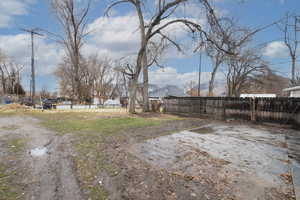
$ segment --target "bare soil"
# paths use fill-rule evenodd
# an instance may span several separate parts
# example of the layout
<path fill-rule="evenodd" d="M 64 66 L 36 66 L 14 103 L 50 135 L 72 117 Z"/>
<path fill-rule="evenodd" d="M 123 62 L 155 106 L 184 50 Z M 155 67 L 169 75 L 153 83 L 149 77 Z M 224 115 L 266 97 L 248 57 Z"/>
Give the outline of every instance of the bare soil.
<path fill-rule="evenodd" d="M 68 158 L 70 154 L 68 138 L 64 137 L 58 138 L 55 133 L 41 127 L 36 119 L 28 117 L 9 117 L 0 119 L 0 136 L 3 138 L 15 138 L 20 137 L 26 140 L 26 145 L 24 150 L 19 154 L 14 154 L 14 162 L 10 162 L 9 165 L 16 167 L 16 171 L 23 176 L 20 180 L 14 180 L 23 186 L 23 190 L 19 197 L 20 199 L 43 200 L 56 200 L 61 199 L 70 200 L 83 199 L 72 165 L 72 162 Z M 41 148 L 43 147 L 47 148 L 47 152 L 44 156 L 35 157 L 30 154 L 31 150 L 35 148 Z M 0 145 L 0 152 L 6 152 L 10 150 L 4 145 Z M 0 159 L 0 163 L 7 163 L 7 157 L 1 155 Z M 9 130 L 1 127 L 8 127 L 10 126 L 15 128 Z"/>
<path fill-rule="evenodd" d="M 97 144 L 97 149 L 92 149 L 105 155 L 105 167 L 100 170 L 91 170 L 87 168 L 85 172 L 94 178 L 91 184 L 80 177 L 83 169 L 79 169 L 77 160 L 78 156 L 75 145 L 81 138 L 73 134 L 66 134 L 62 135 L 41 126 L 38 119 L 27 116 L 0 117 L 0 163 L 6 163 L 13 168 L 18 174 L 13 181 L 19 184 L 18 199 L 39 200 L 86 200 L 100 199 L 123 200 L 206 200 L 241 200 L 245 198 L 236 195 L 234 185 L 241 184 L 237 182 L 229 182 L 244 174 L 226 170 L 230 162 L 224 159 L 215 157 L 203 150 L 193 148 L 173 160 L 181 160 L 183 164 L 171 166 L 162 162 L 156 165 L 151 164 L 152 162 L 141 157 L 136 147 L 144 142 L 185 130 L 195 129 L 197 133 L 206 135 L 213 133 L 213 128 L 204 126 L 213 122 L 206 120 L 193 118 L 177 120 L 168 120 L 159 125 L 149 127 L 131 128 L 120 131 L 116 134 L 105 136 Z M 294 199 L 293 194 L 283 194 L 271 187 L 269 192 L 264 190 L 267 194 L 262 200 L 275 200 L 279 199 L 286 200 Z M 15 138 L 25 139 L 25 146 L 17 152 L 12 152 L 10 147 L 6 145 L 7 141 Z M 37 148 L 47 148 L 47 153 L 41 156 L 36 157 L 30 154 L 31 150 Z M 90 197 L 88 191 L 100 185 L 105 192 Z M 145 118 L 164 118 L 164 116 L 151 114 L 139 116 Z M 284 180 L 290 181 L 290 174 L 281 174 Z M 170 144 L 163 147 L 156 147 L 158 151 L 169 148 Z M 273 144 L 286 148 L 283 144 L 279 143 L 274 139 Z M 166 161 L 163 156 L 168 156 L 161 153 L 161 160 Z M 89 159 L 94 159 L 87 153 L 85 157 Z M 242 178 L 245 180 L 254 178 L 250 176 Z M 244 182 L 244 187 L 253 187 Z M 263 137 L 262 142 L 268 142 Z M 246 140 L 253 140 L 249 136 Z"/>

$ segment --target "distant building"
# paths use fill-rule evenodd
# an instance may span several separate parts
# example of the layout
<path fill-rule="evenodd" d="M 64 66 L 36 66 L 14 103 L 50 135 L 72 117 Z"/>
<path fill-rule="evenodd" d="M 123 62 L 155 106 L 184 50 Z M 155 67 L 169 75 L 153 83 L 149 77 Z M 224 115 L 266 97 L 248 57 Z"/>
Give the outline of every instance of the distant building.
<path fill-rule="evenodd" d="M 287 88 L 282 91 L 287 92 L 288 92 L 290 97 L 300 97 L 300 86 L 296 86 L 296 87 Z"/>
<path fill-rule="evenodd" d="M 116 99 L 112 100 L 114 99 L 109 99 L 105 101 L 104 104 L 106 106 L 111 106 L 116 107 L 114 106 L 119 107 L 121 106 L 120 100 Z"/>
<path fill-rule="evenodd" d="M 277 95 L 275 94 L 241 94 L 240 97 L 245 98 L 276 98 Z"/>
<path fill-rule="evenodd" d="M 94 97 L 93 100 L 93 104 L 95 105 L 99 105 L 100 103 L 100 99 L 98 97 Z"/>

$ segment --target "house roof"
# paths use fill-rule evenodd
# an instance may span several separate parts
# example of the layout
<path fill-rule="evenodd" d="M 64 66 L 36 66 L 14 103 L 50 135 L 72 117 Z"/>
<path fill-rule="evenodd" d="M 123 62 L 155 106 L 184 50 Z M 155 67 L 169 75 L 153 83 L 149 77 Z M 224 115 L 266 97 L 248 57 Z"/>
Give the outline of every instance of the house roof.
<path fill-rule="evenodd" d="M 287 88 L 282 91 L 286 91 L 284 92 L 292 91 L 296 91 L 300 90 L 300 86 L 294 86 L 296 87 Z"/>

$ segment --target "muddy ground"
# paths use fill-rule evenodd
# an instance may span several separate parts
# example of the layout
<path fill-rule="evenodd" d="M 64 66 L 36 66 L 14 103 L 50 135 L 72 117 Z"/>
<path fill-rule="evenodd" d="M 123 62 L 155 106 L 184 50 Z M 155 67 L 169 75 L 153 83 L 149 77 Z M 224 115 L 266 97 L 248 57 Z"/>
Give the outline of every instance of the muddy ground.
<path fill-rule="evenodd" d="M 0 118 L 0 125 L 1 129 L 0 134 L 2 142 L 0 152 L 4 153 L 4 156 L 1 156 L 0 162 L 13 167 L 18 174 L 15 178 L 15 184 L 21 186 L 23 190 L 22 195 L 17 197 L 21 199 L 43 200 L 70 199 L 79 200 L 83 199 L 76 177 L 73 171 L 71 160 L 68 159 L 69 151 L 69 144 L 67 138 L 59 138 L 55 133 L 40 126 L 37 119 L 22 116 L 24 117 L 18 117 Z M 8 146 L 2 143 L 9 141 L 16 139 L 16 138 L 20 141 L 24 140 L 25 146 L 23 147 L 19 147 L 18 144 Z M 48 150 L 37 155 L 32 155 L 32 150 L 37 148 L 44 148 Z M 14 148 L 23 148 L 14 153 L 10 152 Z M 7 195 L 6 198 L 16 198 L 12 193 L 12 196 Z M 10 185 L 10 187 L 14 187 L 14 185 Z"/>
<path fill-rule="evenodd" d="M 7 166 L 4 177 L 12 177 L 6 188 L 0 188 L 8 193 L 3 199 L 0 195 L 0 199 L 61 200 L 92 199 L 110 199 L 114 200 L 125 199 L 173 200 L 177 199 L 192 200 L 206 200 L 210 199 L 221 200 L 236 200 L 249 199 L 249 193 L 240 192 L 243 188 L 248 192 L 252 186 L 260 195 L 253 198 L 261 200 L 294 199 L 293 181 L 291 177 L 291 170 L 286 139 L 286 129 L 256 126 L 252 129 L 263 130 L 267 132 L 274 132 L 276 136 L 260 136 L 261 142 L 250 136 L 241 138 L 254 148 L 256 143 L 269 150 L 275 154 L 266 154 L 266 156 L 280 156 L 275 158 L 270 158 L 270 163 L 265 163 L 264 167 L 278 162 L 285 167 L 273 169 L 272 173 L 278 173 L 274 182 L 257 182 L 258 186 L 266 185 L 260 190 L 254 185 L 257 177 L 245 172 L 245 163 L 255 160 L 255 154 L 252 160 L 242 160 L 243 154 L 236 153 L 235 161 L 224 156 L 217 156 L 226 150 L 229 156 L 234 149 L 226 148 L 219 151 L 211 151 L 208 146 L 201 146 L 190 145 L 199 137 L 208 141 L 221 139 L 216 136 L 221 134 L 213 130 L 214 124 L 223 127 L 228 132 L 232 128 L 241 124 L 215 122 L 201 119 L 192 119 L 170 120 L 156 126 L 131 128 L 120 131 L 115 135 L 109 135 L 97 144 L 97 151 L 106 156 L 105 161 L 106 167 L 96 170 L 88 169 L 84 172 L 93 177 L 92 182 L 82 180 L 82 169 L 76 160 L 78 153 L 75 146 L 81 138 L 70 133 L 62 135 L 41 125 L 40 120 L 35 117 L 27 116 L 0 117 L 0 164 Z M 184 140 L 179 144 L 177 139 L 173 140 L 168 137 L 178 134 L 182 137 L 182 131 L 196 128 L 201 126 L 202 129 L 194 130 L 193 137 L 187 136 L 188 140 Z M 105 191 L 90 196 L 88 191 L 100 186 Z M 222 135 L 223 141 L 211 141 L 205 145 L 226 144 L 226 136 Z M 234 133 L 231 138 L 231 142 L 237 142 Z M 255 168 L 253 163 L 248 163 L 249 169 Z M 87 152 L 86 159 L 93 159 Z M 1 168 L 0 170 L 0 184 L 1 182 Z M 257 169 L 268 171 L 263 168 Z M 190 141 L 190 144 L 183 144 Z M 254 154 L 260 151 L 253 151 Z"/>

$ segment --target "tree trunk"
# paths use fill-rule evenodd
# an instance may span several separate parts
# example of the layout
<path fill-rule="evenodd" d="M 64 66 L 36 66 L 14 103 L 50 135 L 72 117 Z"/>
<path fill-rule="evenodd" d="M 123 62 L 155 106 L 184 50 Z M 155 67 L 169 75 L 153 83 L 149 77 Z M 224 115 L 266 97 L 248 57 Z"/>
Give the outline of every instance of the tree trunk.
<path fill-rule="evenodd" d="M 76 47 L 74 49 L 74 64 L 75 72 L 74 76 L 75 84 L 75 95 L 77 99 L 80 103 L 82 101 L 81 86 L 79 73 L 80 67 L 80 63 L 79 65 L 80 61 L 79 50 L 77 47 L 77 45 L 75 45 Z"/>
<path fill-rule="evenodd" d="M 149 78 L 147 62 L 147 57 L 145 53 L 143 60 L 144 64 L 143 62 L 143 112 L 148 112 L 150 111 L 149 106 L 149 92 L 148 94 L 149 88 Z"/>
<path fill-rule="evenodd" d="M 136 113 L 135 108 L 136 100 L 136 96 L 138 84 L 138 80 L 135 78 L 131 80 L 130 79 L 129 86 L 129 113 L 133 113 L 132 114 Z"/>
<path fill-rule="evenodd" d="M 2 79 L 1 77 L 2 83 L 3 93 L 6 94 L 6 82 L 5 77 L 3 71 L 2 74 Z"/>
<path fill-rule="evenodd" d="M 232 81 L 230 79 L 227 83 L 228 91 L 228 95 L 229 97 L 233 97 L 234 95 L 234 85 Z"/>
<path fill-rule="evenodd" d="M 295 76 L 296 70 L 295 72 L 296 68 L 296 57 L 292 57 L 292 63 L 291 78 L 291 82 L 294 86 L 295 82 Z"/>
<path fill-rule="evenodd" d="M 135 113 L 135 105 L 137 97 L 136 98 L 138 87 L 138 80 L 142 69 L 144 69 L 143 66 L 145 60 L 144 59 L 145 51 L 146 48 L 144 44 L 143 43 L 142 47 L 139 52 L 138 55 L 137 59 L 136 68 L 135 72 L 132 78 L 129 83 L 129 112 L 131 113 Z M 143 96 L 143 93 L 142 94 Z"/>
<path fill-rule="evenodd" d="M 136 74 L 138 78 L 140 69 L 144 70 L 143 71 L 143 88 L 142 92 L 143 102 L 143 112 L 149 112 L 149 98 L 148 94 L 149 82 L 148 77 L 147 48 L 148 41 L 146 35 L 145 23 L 143 14 L 141 6 L 141 1 L 136 1 L 135 8 L 136 6 L 136 11 L 139 19 L 140 39 L 141 48 L 140 48 L 138 57 L 137 62 L 137 66 Z"/>
<path fill-rule="evenodd" d="M 213 70 L 211 74 L 211 78 L 209 82 L 209 89 L 208 96 L 213 96 L 214 85 L 215 77 L 217 71 L 219 66 L 219 63 L 217 59 L 215 59 L 215 65 Z"/>

